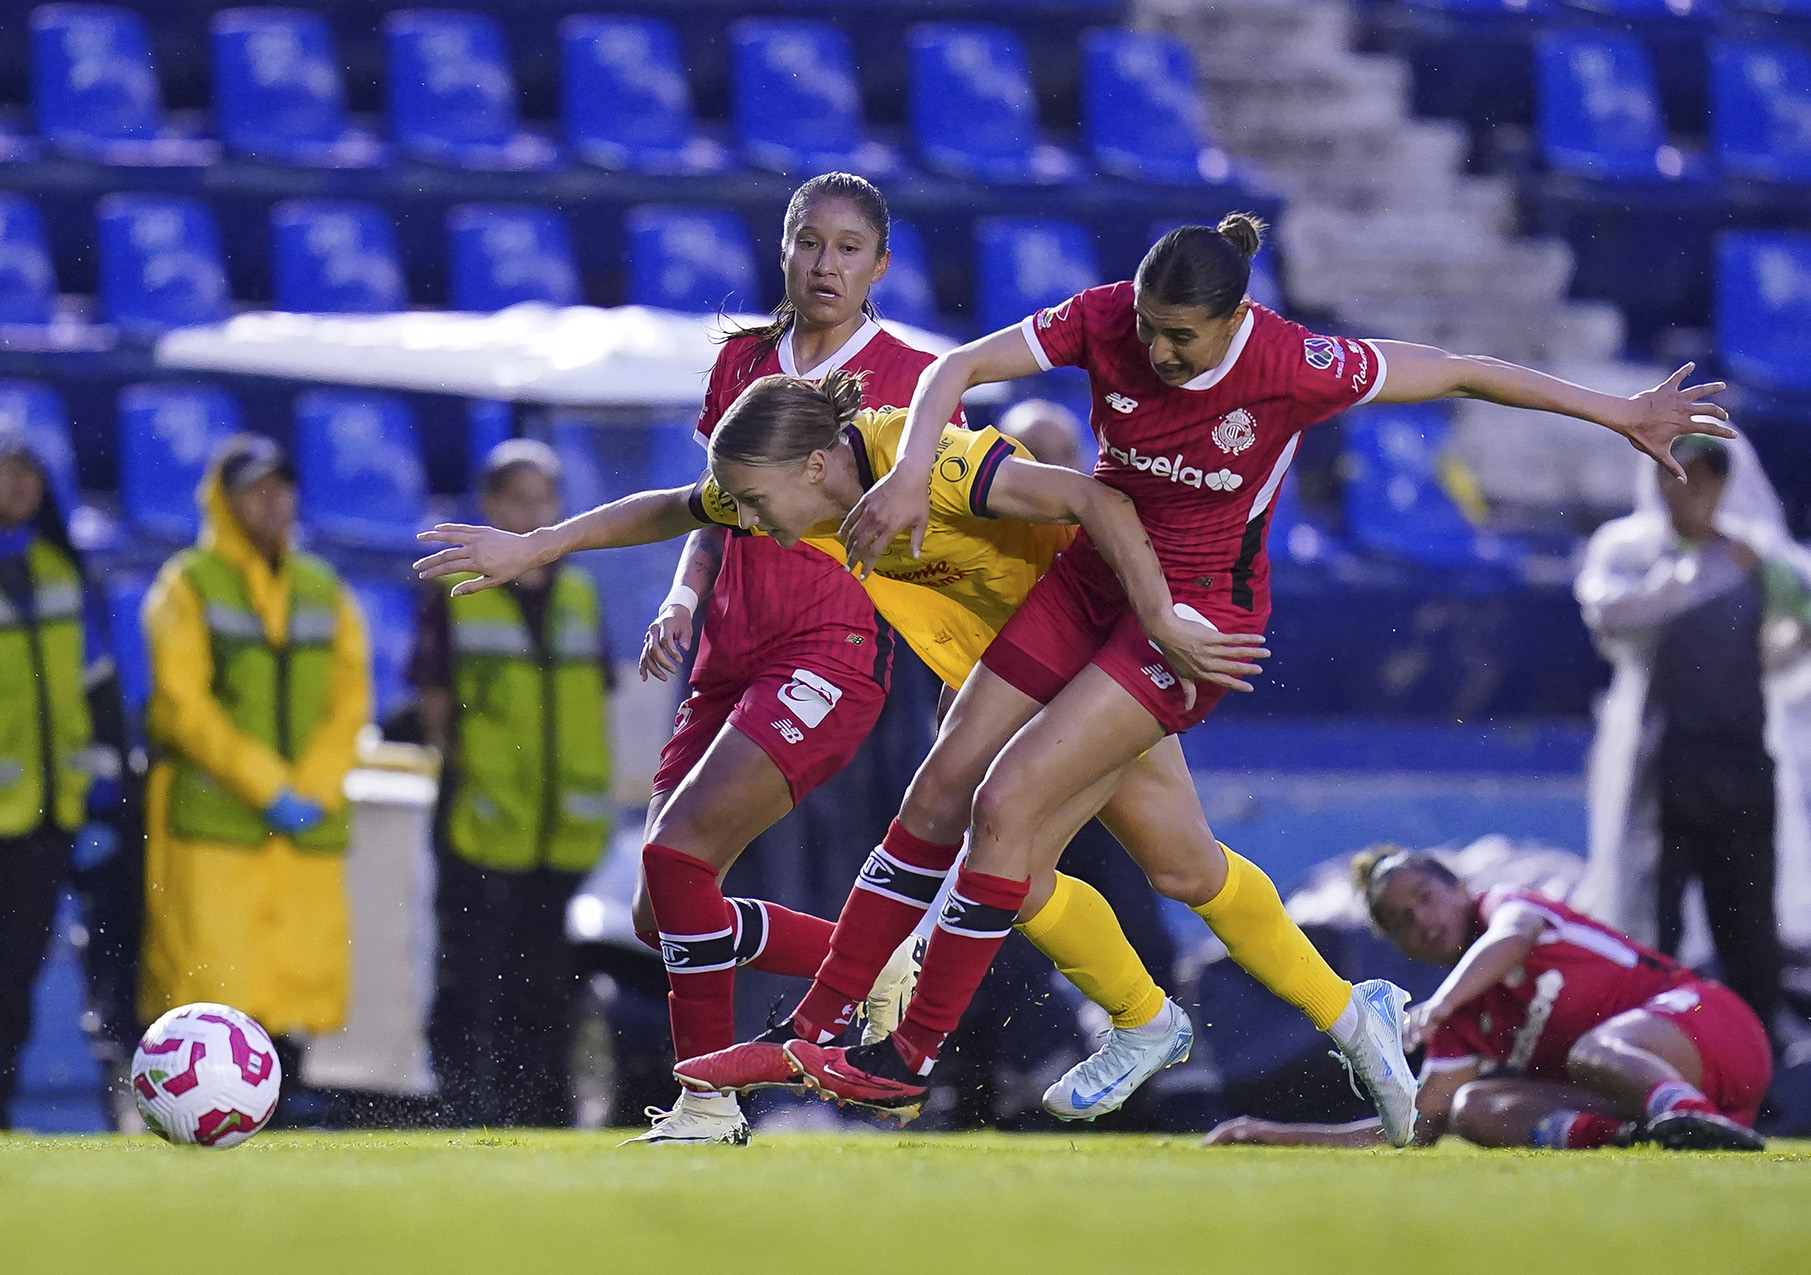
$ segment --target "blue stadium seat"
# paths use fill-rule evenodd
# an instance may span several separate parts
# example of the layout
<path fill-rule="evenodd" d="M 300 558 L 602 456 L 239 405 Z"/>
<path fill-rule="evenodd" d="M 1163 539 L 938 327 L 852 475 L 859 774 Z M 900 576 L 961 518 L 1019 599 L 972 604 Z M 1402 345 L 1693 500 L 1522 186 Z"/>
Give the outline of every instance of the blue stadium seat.
<path fill-rule="evenodd" d="M 229 313 L 230 297 L 217 225 L 209 208 L 195 199 L 116 193 L 105 196 L 96 207 L 100 296 L 108 319 L 130 334 L 153 337 L 169 328 L 222 321 Z"/>
<path fill-rule="evenodd" d="M 1566 6 L 1623 22 L 1640 22 L 1649 21 L 1676 24 L 1683 19 L 1707 19 L 1715 14 L 1716 0 L 1565 0 Z"/>
<path fill-rule="evenodd" d="M 885 317 L 920 327 L 934 329 L 940 326 L 928 252 L 922 235 L 912 222 L 893 217 L 889 229 L 890 263 L 886 274 L 872 290 L 871 297 Z"/>
<path fill-rule="evenodd" d="M 196 492 L 209 462 L 224 440 L 243 429 L 237 399 L 217 386 L 198 384 L 141 383 L 124 386 L 117 397 L 119 493 L 123 516 L 137 530 L 154 538 L 179 543 L 191 542 L 200 531 Z"/>
<path fill-rule="evenodd" d="M 880 176 L 896 171 L 901 160 L 894 149 L 866 137 L 860 90 L 849 39 L 842 27 L 820 20 L 746 19 L 732 24 L 729 34 L 732 53 L 732 115 L 736 136 L 746 160 L 753 166 L 783 173 L 847 170 Z"/>
<path fill-rule="evenodd" d="M 47 324 L 52 316 L 56 285 L 56 279 L 37 206 L 22 195 L 0 193 L 0 324 Z"/>
<path fill-rule="evenodd" d="M 564 306 L 581 300 L 578 273 L 565 217 L 555 211 L 527 205 L 495 204 L 469 204 L 453 207 L 447 215 L 451 304 L 457 310 L 491 312 L 526 300 Z"/>
<path fill-rule="evenodd" d="M 1343 417 L 1346 530 L 1356 545 L 1374 552 L 1426 566 L 1465 566 L 1501 556 L 1501 546 L 1474 529 L 1440 482 L 1440 463 L 1448 432 L 1448 409 L 1435 403 L 1368 408 Z"/>
<path fill-rule="evenodd" d="M 628 272 L 628 300 L 632 303 L 694 313 L 754 312 L 760 309 L 752 244 L 746 224 L 733 212 L 712 209 L 650 205 L 631 209 L 626 216 Z"/>
<path fill-rule="evenodd" d="M 1016 324 L 1027 315 L 1101 282 L 1095 242 L 1090 232 L 1080 223 L 1059 219 L 996 217 L 976 221 L 975 285 L 979 325 L 987 332 Z"/>
<path fill-rule="evenodd" d="M 978 23 L 928 23 L 912 27 L 907 38 L 910 60 L 910 117 L 915 144 L 927 167 L 953 176 L 1006 183 L 1038 183 L 1077 180 L 1083 175 L 1077 158 L 1044 140 L 1039 125 L 1037 100 L 1024 47 L 1016 34 L 1003 27 Z"/>
<path fill-rule="evenodd" d="M 1404 0 L 1410 8 L 1428 9 L 1467 16 L 1547 16 L 1557 12 L 1559 0 Z"/>
<path fill-rule="evenodd" d="M 105 575 L 105 590 L 112 649 L 119 675 L 121 693 L 129 713 L 136 715 L 142 712 L 149 695 L 150 685 L 149 665 L 141 620 L 143 604 L 151 582 L 145 575 L 109 570 Z"/>
<path fill-rule="evenodd" d="M 381 723 L 413 700 L 415 694 L 405 678 L 416 637 L 417 593 L 404 584 L 385 577 L 359 574 L 347 578 L 365 622 L 371 659 L 374 720 Z"/>
<path fill-rule="evenodd" d="M 484 462 L 493 448 L 515 435 L 514 404 L 505 401 L 485 399 L 471 399 L 467 401 L 466 420 L 466 463 L 468 492 L 476 493 Z"/>
<path fill-rule="evenodd" d="M 393 225 L 388 214 L 374 204 L 346 201 L 293 200 L 276 205 L 271 214 L 275 302 L 283 310 L 313 313 L 385 313 L 409 308 Z"/>
<path fill-rule="evenodd" d="M 1096 165 L 1103 172 L 1135 180 L 1197 186 L 1208 178 L 1221 181 L 1230 171 L 1224 155 L 1211 149 L 1206 108 L 1190 51 L 1176 37 L 1098 28 L 1084 37 L 1084 83 L 1083 132 Z"/>
<path fill-rule="evenodd" d="M 66 521 L 80 502 L 76 459 L 67 412 L 61 394 L 49 386 L 26 380 L 0 380 L 0 427 L 21 430 L 28 440 L 33 452 L 48 471 L 51 489 Z"/>
<path fill-rule="evenodd" d="M 365 167 L 382 162 L 385 149 L 370 132 L 352 127 L 347 116 L 343 75 L 331 30 L 322 14 L 302 9 L 243 8 L 219 10 L 211 22 L 216 116 L 223 143 L 234 153 L 288 164 L 327 167 Z"/>
<path fill-rule="evenodd" d="M 535 170 L 555 167 L 558 155 L 548 139 L 519 129 L 515 98 L 516 91 L 501 29 L 488 14 L 425 9 L 392 11 L 384 19 L 390 123 L 398 144 L 413 157 L 457 167 L 496 170 Z"/>
<path fill-rule="evenodd" d="M 718 173 L 727 166 L 728 150 L 719 142 L 700 133 L 695 123 L 692 96 L 678 34 L 671 24 L 657 19 L 621 16 L 574 15 L 561 20 L 563 117 L 567 141 L 578 157 L 599 167 L 662 174 Z"/>
<path fill-rule="evenodd" d="M 1725 170 L 1761 180 L 1811 182 L 1811 49 L 1785 42 L 1719 40 L 1709 44 L 1712 145 Z"/>
<path fill-rule="evenodd" d="M 1715 310 L 1717 349 L 1732 377 L 1789 392 L 1811 391 L 1811 233 L 1733 232 L 1720 236 L 1716 252 Z"/>
<path fill-rule="evenodd" d="M 1285 298 L 1279 278 L 1275 253 L 1273 247 L 1274 235 L 1267 235 L 1253 260 L 1247 293 L 1254 301 L 1278 313 L 1285 311 Z M 1152 225 L 1149 241 L 1153 244 L 1172 229 L 1187 223 L 1167 218 Z"/>
<path fill-rule="evenodd" d="M 218 153 L 211 143 L 175 136 L 166 128 L 161 95 L 144 20 L 133 10 L 107 5 L 50 4 L 31 11 L 33 105 L 39 133 L 57 149 L 104 162 L 134 164 L 205 164 Z"/>
<path fill-rule="evenodd" d="M 392 394 L 319 389 L 298 394 L 295 411 L 296 459 L 302 520 L 322 537 L 355 548 L 409 552 L 417 545 L 413 535 L 425 524 L 427 491 L 418 428 L 413 410 L 402 398 Z"/>
<path fill-rule="evenodd" d="M 1560 173 L 1613 179 L 1658 179 L 1657 153 L 1667 142 L 1651 57 L 1639 41 L 1630 35 L 1569 32 L 1543 35 L 1537 47 L 1538 133 L 1546 163 Z"/>

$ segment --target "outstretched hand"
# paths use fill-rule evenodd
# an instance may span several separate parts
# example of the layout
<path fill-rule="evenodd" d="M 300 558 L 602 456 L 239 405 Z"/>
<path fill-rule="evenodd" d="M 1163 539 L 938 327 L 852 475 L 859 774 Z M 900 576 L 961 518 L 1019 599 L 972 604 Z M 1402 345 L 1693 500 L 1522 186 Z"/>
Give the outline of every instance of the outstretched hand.
<path fill-rule="evenodd" d="M 420 579 L 431 580 L 457 574 L 472 573 L 476 578 L 460 582 L 451 591 L 454 596 L 463 596 L 501 585 L 542 564 L 532 536 L 511 533 L 493 527 L 463 524 L 440 524 L 430 530 L 418 533 L 417 540 L 451 545 L 412 564 Z"/>
<path fill-rule="evenodd" d="M 1685 387 L 1684 382 L 1696 366 L 1688 362 L 1659 386 L 1630 397 L 1628 418 L 1613 425 L 1639 450 L 1649 455 L 1681 481 L 1686 477 L 1683 469 L 1670 453 L 1672 441 L 1685 434 L 1703 434 L 1726 438 L 1736 437 L 1736 431 L 1722 422 L 1728 421 L 1728 412 L 1709 398 L 1727 389 L 1726 382 L 1713 382 Z"/>
<path fill-rule="evenodd" d="M 928 488 L 922 483 L 914 484 L 901 479 L 896 469 L 884 476 L 861 497 L 846 517 L 839 531 L 839 537 L 845 546 L 847 567 L 859 578 L 866 578 L 886 550 L 900 534 L 910 531 L 912 557 L 919 558 L 930 521 Z"/>

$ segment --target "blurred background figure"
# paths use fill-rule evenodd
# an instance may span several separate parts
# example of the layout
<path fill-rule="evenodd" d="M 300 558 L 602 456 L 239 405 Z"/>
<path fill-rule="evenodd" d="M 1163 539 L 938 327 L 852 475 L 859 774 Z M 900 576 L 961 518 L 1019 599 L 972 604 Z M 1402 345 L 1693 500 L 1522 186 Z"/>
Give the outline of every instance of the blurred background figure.
<path fill-rule="evenodd" d="M 613 819 L 608 721 L 609 658 L 596 586 L 584 568 L 566 563 L 530 572 L 502 587 L 456 598 L 438 581 L 425 594 L 410 676 L 419 691 L 425 732 L 444 757 L 436 830 L 439 955 L 429 1038 L 445 1119 L 453 1125 L 570 1125 L 573 1119 L 569 1059 L 578 977 L 563 925 L 568 901 L 607 846 Z M 560 521 L 560 461 L 546 444 L 517 438 L 491 450 L 480 475 L 482 520 L 517 535 Z"/>
<path fill-rule="evenodd" d="M 1581 890 L 1602 915 L 1670 955 L 1679 953 L 1687 926 L 1686 886 L 1697 880 L 1725 981 L 1775 1031 L 1782 970 L 1775 898 L 1802 898 L 1811 850 L 1805 806 L 1789 744 L 1795 734 L 1785 717 L 1811 714 L 1811 696 L 1792 694 L 1785 675 L 1806 660 L 1811 604 L 1811 552 L 1790 540 L 1778 498 L 1746 440 L 1689 436 L 1674 447 L 1688 480 L 1679 484 L 1651 466 L 1641 475 L 1636 512 L 1606 524 L 1591 538 L 1576 590 L 1586 622 L 1616 672 L 1600 715 L 1590 774 L 1590 868 Z"/>
<path fill-rule="evenodd" d="M 299 1073 L 299 1037 L 340 1027 L 348 1004 L 350 949 L 344 858 L 349 831 L 343 783 L 354 762 L 356 738 L 370 717 L 370 676 L 365 627 L 350 592 L 327 562 L 295 548 L 296 480 L 287 454 L 268 438 L 239 434 L 215 453 L 198 494 L 204 521 L 200 540 L 163 565 L 142 612 L 152 675 L 147 730 L 157 755 L 147 789 L 146 933 L 141 1008 L 147 1021 L 174 1006 L 196 1001 L 224 1001 L 255 1017 L 277 1041 L 289 1107 Z"/>
<path fill-rule="evenodd" d="M 1085 471 L 1090 467 L 1083 462 L 1081 437 L 1086 425 L 1067 407 L 1052 401 L 1032 398 L 1020 401 L 1003 413 L 997 425 L 1000 432 L 1023 442 L 1035 458 L 1042 463 Z"/>

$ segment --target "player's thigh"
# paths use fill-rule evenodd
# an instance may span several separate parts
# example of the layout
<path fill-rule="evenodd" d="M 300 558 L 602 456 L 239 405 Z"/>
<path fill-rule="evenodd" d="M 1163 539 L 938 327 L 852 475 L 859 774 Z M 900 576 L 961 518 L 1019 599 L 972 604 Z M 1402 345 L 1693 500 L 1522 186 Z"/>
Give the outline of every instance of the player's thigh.
<path fill-rule="evenodd" d="M 1002 748 L 1041 708 L 1037 701 L 981 665 L 976 666 L 943 717 L 933 748 L 912 779 L 901 810 L 901 819 L 914 834 L 939 845 L 958 842 L 968 825 L 974 793 Z"/>
<path fill-rule="evenodd" d="M 1632 1050 L 1659 1058 L 1674 1069 L 1690 1086 L 1701 1087 L 1704 1076 L 1704 1065 L 1696 1045 L 1683 1029 L 1663 1015 L 1639 1008 L 1612 1017 L 1585 1033 L 1574 1046 L 1568 1062 L 1573 1069 L 1582 1061 L 1589 1068 L 1615 1069 L 1617 1060 L 1625 1051 Z"/>
<path fill-rule="evenodd" d="M 721 871 L 727 870 L 748 843 L 793 809 L 792 793 L 786 777 L 767 750 L 730 723 L 722 726 L 704 755 L 668 797 L 649 827 L 649 840 L 701 860 Z"/>
<path fill-rule="evenodd" d="M 1047 824 L 1055 824 L 1072 798 L 1080 796 L 1160 742 L 1165 734 L 1159 722 L 1118 683 L 1095 665 L 1086 667 L 1050 702 L 1013 735 L 990 768 L 975 797 L 969 864 L 980 871 L 1022 880 L 1031 868 L 1031 855 Z"/>
<path fill-rule="evenodd" d="M 1548 1081 L 1521 1079 L 1486 1079 L 1469 1081 L 1455 1093 L 1449 1117 L 1450 1131 L 1477 1145 L 1488 1147 L 1531 1146 L 1536 1125 L 1556 1111 L 1569 1110 L 1608 1115 L 1618 1114 L 1614 1102 L 1576 1086 Z"/>
<path fill-rule="evenodd" d="M 1158 893 L 1196 907 L 1212 900 L 1225 885 L 1228 867 L 1224 852 L 1209 827 L 1177 736 L 1168 736 L 1129 766 L 1098 817 L 1145 873 Z"/>

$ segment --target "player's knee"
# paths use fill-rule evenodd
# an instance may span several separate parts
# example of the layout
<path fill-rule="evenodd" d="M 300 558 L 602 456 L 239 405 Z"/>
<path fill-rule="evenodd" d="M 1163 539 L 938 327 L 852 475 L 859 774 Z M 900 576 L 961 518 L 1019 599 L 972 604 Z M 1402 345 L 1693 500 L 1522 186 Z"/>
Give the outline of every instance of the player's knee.
<path fill-rule="evenodd" d="M 1039 791 L 1030 770 L 1008 759 L 995 764 L 975 794 L 973 804 L 973 824 L 976 829 L 996 831 L 1009 826 L 1022 825 L 1034 818 L 1039 802 Z"/>
<path fill-rule="evenodd" d="M 1612 1041 L 1595 1030 L 1579 1038 L 1567 1053 L 1566 1068 L 1568 1075 L 1576 1081 L 1587 1084 L 1617 1070 L 1618 1053 Z"/>
<path fill-rule="evenodd" d="M 632 928 L 638 935 L 652 933 L 657 930 L 657 924 L 644 884 L 638 881 L 631 904 Z"/>
<path fill-rule="evenodd" d="M 1153 889 L 1163 897 L 1180 902 L 1191 907 L 1197 907 L 1211 901 L 1217 893 L 1217 885 L 1205 867 L 1189 866 L 1165 867 L 1147 871 L 1147 877 Z"/>
<path fill-rule="evenodd" d="M 1503 1143 L 1502 1132 L 1497 1107 L 1488 1084 L 1473 1081 L 1461 1086 L 1453 1096 L 1448 1114 L 1447 1129 L 1452 1133 L 1478 1146 L 1496 1146 Z"/>
<path fill-rule="evenodd" d="M 901 820 L 931 841 L 940 843 L 957 841 L 968 826 L 974 792 L 974 779 L 956 767 L 949 766 L 934 749 L 910 784 L 901 809 Z"/>

